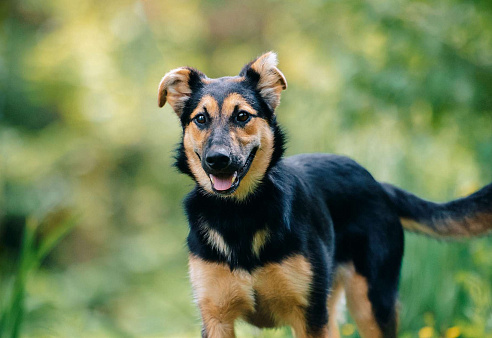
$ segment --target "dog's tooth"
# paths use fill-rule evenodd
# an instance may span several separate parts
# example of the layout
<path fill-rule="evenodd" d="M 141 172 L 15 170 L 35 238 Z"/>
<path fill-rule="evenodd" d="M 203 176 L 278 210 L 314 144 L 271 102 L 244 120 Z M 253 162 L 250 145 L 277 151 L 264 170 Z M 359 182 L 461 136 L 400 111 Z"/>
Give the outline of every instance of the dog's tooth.
<path fill-rule="evenodd" d="M 212 175 L 210 175 L 210 177 L 212 184 L 215 184 L 214 180 Z"/>
<path fill-rule="evenodd" d="M 232 183 L 234 183 L 235 179 L 236 181 L 237 175 L 237 171 L 235 171 L 232 177 L 231 182 Z"/>

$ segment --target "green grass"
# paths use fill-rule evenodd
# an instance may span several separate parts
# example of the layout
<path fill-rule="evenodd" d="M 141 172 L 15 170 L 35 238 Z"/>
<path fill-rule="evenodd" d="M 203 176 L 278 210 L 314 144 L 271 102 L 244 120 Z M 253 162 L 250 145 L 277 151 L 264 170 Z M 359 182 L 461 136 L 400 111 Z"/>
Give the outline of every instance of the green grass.
<path fill-rule="evenodd" d="M 8 280 L 3 283 L 8 285 L 4 290 L 2 300 L 7 299 L 6 303 L 1 303 L 0 314 L 0 338 L 7 337 L 16 338 L 20 336 L 25 315 L 26 291 L 28 280 L 38 269 L 46 256 L 50 253 L 63 237 L 69 233 L 76 223 L 75 217 L 71 217 L 62 221 L 48 234 L 37 243 L 37 235 L 40 228 L 39 223 L 35 218 L 29 218 L 25 224 L 20 254 L 18 262 L 13 274 Z"/>

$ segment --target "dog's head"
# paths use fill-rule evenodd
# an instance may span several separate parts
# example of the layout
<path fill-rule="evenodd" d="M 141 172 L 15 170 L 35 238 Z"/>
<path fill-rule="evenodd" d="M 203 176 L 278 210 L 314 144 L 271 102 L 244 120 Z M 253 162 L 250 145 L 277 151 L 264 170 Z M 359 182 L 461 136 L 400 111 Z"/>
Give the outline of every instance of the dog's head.
<path fill-rule="evenodd" d="M 238 76 L 210 79 L 200 71 L 186 67 L 173 70 L 166 74 L 159 85 L 159 106 L 162 107 L 167 101 L 181 120 L 183 131 L 182 144 L 178 150 L 177 165 L 183 172 L 190 174 L 201 187 L 208 193 L 244 199 L 260 182 L 278 152 L 282 151 L 281 140 L 282 134 L 276 125 L 274 111 L 280 101 L 280 92 L 288 87 L 285 78 L 278 68 L 276 54 L 270 52 L 261 56 L 244 67 Z"/>

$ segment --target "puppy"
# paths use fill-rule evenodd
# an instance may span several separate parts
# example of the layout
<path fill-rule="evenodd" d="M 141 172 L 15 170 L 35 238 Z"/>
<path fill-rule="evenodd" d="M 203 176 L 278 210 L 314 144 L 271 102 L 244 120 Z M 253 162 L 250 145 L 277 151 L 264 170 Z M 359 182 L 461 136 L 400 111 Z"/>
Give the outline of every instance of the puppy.
<path fill-rule="evenodd" d="M 364 168 L 346 157 L 327 154 L 305 154 L 284 158 L 284 135 L 276 120 L 275 110 L 279 104 L 281 91 L 287 88 L 287 81 L 277 66 L 277 56 L 270 51 L 246 65 L 237 76 L 211 79 L 198 70 L 186 67 L 173 70 L 166 74 L 159 85 L 159 106 L 169 103 L 181 121 L 183 136 L 176 155 L 176 167 L 196 182 L 195 188 L 187 196 L 184 203 L 190 229 L 187 241 L 189 252 L 189 272 L 194 293 L 203 321 L 202 337 L 234 337 L 234 321 L 240 318 L 262 329 L 289 325 L 297 337 L 340 337 L 335 319 L 336 304 L 342 290 L 346 293 L 347 305 L 362 337 L 397 337 L 397 291 L 403 252 L 403 228 L 437 237 L 464 237 L 484 234 L 492 229 L 492 184 L 465 198 L 443 204 L 428 202 L 391 185 L 379 183 Z"/>

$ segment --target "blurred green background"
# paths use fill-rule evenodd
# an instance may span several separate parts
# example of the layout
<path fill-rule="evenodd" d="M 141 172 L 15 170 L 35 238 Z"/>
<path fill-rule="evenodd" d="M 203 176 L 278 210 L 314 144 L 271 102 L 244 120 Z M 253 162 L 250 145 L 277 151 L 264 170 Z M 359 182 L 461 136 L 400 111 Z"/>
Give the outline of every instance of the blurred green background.
<path fill-rule="evenodd" d="M 430 200 L 443 201 L 465 195 L 492 181 L 492 2 L 488 0 L 453 0 L 413 1 L 408 0 L 328 1 L 131 1 L 5 0 L 0 3 L 0 337 L 197 337 L 200 330 L 198 313 L 193 303 L 187 275 L 186 223 L 180 202 L 193 182 L 173 169 L 172 151 L 180 136 L 179 121 L 169 107 L 157 109 L 157 85 L 168 70 L 189 64 L 214 77 L 237 74 L 244 63 L 266 51 L 276 50 L 289 86 L 276 113 L 288 136 L 288 154 L 307 152 L 331 152 L 348 155 L 370 170 L 378 180 L 391 182 Z M 400 337 L 492 337 L 492 238 L 446 243 L 407 233 L 401 284 Z M 239 337 L 291 337 L 288 329 L 261 332 L 239 323 Z M 358 337 L 346 314 L 341 319 L 343 336 Z"/>

